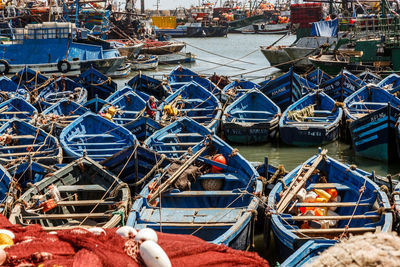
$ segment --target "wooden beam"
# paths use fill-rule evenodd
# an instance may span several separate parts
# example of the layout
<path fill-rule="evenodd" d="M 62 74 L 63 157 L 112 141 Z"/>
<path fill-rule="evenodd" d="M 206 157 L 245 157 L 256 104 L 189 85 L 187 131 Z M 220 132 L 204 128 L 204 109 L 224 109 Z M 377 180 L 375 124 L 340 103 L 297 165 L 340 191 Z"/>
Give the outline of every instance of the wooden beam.
<path fill-rule="evenodd" d="M 294 216 L 285 218 L 285 220 L 301 221 L 316 220 L 341 220 L 360 219 L 376 219 L 380 218 L 380 215 L 353 215 L 355 216 L 347 215 L 341 215 L 337 216 Z"/>
<path fill-rule="evenodd" d="M 75 214 L 42 214 L 25 216 L 21 217 L 25 220 L 45 220 L 43 219 L 50 220 L 62 220 L 71 219 L 92 218 L 109 218 L 113 216 L 113 214 L 97 213 L 77 213 Z"/>
<path fill-rule="evenodd" d="M 344 232 L 355 233 L 375 232 L 376 230 L 376 228 L 366 227 L 359 227 L 357 228 L 347 228 L 349 229 L 343 228 L 338 228 L 318 229 L 301 229 L 291 230 L 291 232 L 296 233 L 296 232 L 306 234 L 340 234 Z"/>
<path fill-rule="evenodd" d="M 116 201 L 98 200 L 75 200 L 71 201 L 61 201 L 57 202 L 57 205 L 60 206 L 83 206 L 100 205 L 114 205 L 119 203 L 121 203 Z"/>
<path fill-rule="evenodd" d="M 355 202 L 338 202 L 320 203 L 316 203 L 300 202 L 302 203 L 297 203 L 296 202 L 295 207 L 352 207 L 357 206 L 357 203 Z M 365 203 L 359 203 L 358 206 L 369 206 L 373 204 Z"/>

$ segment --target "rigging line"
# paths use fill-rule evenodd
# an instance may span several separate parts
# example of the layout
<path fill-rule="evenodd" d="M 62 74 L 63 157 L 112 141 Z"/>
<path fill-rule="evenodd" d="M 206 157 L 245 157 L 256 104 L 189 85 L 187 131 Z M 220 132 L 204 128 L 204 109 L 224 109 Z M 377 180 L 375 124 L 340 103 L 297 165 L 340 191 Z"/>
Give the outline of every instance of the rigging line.
<path fill-rule="evenodd" d="M 235 60 L 236 62 L 236 59 L 221 55 L 218 54 L 201 48 L 193 45 L 189 43 L 185 42 L 186 44 L 187 45 L 204 52 L 217 56 L 231 60 Z M 240 60 L 237 60 L 243 63 L 255 65 L 255 63 L 251 62 L 244 61 Z M 175 41 L 179 41 L 174 39 L 173 39 Z"/>

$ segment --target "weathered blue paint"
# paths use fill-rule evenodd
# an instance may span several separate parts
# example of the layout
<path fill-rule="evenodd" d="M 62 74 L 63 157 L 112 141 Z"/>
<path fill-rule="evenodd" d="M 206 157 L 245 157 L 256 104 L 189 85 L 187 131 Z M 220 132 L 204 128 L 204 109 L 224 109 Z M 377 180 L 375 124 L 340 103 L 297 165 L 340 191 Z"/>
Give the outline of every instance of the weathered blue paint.
<path fill-rule="evenodd" d="M 357 77 L 351 73 L 346 70 L 342 70 L 338 75 L 327 81 L 320 84 L 319 88 L 321 89 L 328 95 L 336 101 L 342 102 L 347 97 L 365 85 L 365 83 Z"/>
<path fill-rule="evenodd" d="M 37 109 L 28 102 L 21 98 L 12 98 L 0 104 L 0 125 L 1 125 L 14 118 L 26 121 L 30 121 L 32 118 L 34 114 L 38 112 Z"/>
<path fill-rule="evenodd" d="M 117 90 L 117 84 L 106 76 L 101 73 L 92 67 L 82 73 L 73 80 L 80 84 L 88 90 L 88 99 L 91 99 L 97 96 L 102 99 L 105 99 Z"/>
<path fill-rule="evenodd" d="M 138 91 L 146 93 L 148 95 L 152 95 L 158 99 L 159 100 L 161 100 L 166 97 L 170 94 L 170 92 L 167 88 L 162 81 L 156 79 L 145 75 L 140 73 L 129 80 L 127 84 L 131 87 L 133 91 L 137 92 Z"/>
<path fill-rule="evenodd" d="M 323 83 L 331 79 L 332 77 L 327 74 L 323 71 L 320 69 L 318 68 L 314 70 L 306 75 L 305 78 L 309 81 L 318 86 L 322 83 Z"/>

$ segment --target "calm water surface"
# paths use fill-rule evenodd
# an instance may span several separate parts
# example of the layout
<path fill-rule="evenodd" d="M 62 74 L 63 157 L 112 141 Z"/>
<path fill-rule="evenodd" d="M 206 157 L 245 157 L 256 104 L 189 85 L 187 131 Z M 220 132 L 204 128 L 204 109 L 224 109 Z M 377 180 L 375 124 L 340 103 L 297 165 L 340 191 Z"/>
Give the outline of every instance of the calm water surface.
<path fill-rule="evenodd" d="M 245 77 L 257 81 L 263 80 L 265 76 L 273 75 L 277 75 L 278 69 L 269 67 L 269 64 L 259 49 L 260 46 L 266 46 L 272 44 L 283 35 L 232 34 L 227 37 L 215 38 L 185 38 L 177 39 L 187 43 L 187 47 L 181 52 L 191 52 L 197 55 L 197 62 L 185 65 L 196 72 L 207 75 L 216 74 L 229 76 L 233 79 L 240 78 L 241 74 Z M 292 169 L 313 155 L 317 152 L 317 147 L 304 148 L 292 147 L 281 144 L 263 144 L 265 145 L 245 146 L 233 145 L 238 148 L 242 155 L 251 161 L 264 161 L 264 157 L 268 157 L 271 164 L 283 164 L 287 170 Z M 343 162 L 351 164 L 355 164 L 359 167 L 369 171 L 375 170 L 379 175 L 385 175 L 389 173 L 396 174 L 400 172 L 400 163 L 388 165 L 387 163 L 356 157 L 353 150 L 351 150 L 350 145 L 340 142 L 335 142 L 326 146 L 329 152 L 329 155 Z M 148 75 L 153 75 L 160 79 L 163 74 L 168 74 L 176 65 L 168 65 L 166 66 L 160 66 L 155 71 L 143 72 Z M 278 45 L 289 45 L 295 40 L 295 36 L 291 35 L 286 37 L 279 42 Z M 128 79 L 118 80 L 121 85 Z M 137 73 L 132 73 L 131 76 L 135 75 Z M 237 61 L 231 59 L 241 59 Z"/>

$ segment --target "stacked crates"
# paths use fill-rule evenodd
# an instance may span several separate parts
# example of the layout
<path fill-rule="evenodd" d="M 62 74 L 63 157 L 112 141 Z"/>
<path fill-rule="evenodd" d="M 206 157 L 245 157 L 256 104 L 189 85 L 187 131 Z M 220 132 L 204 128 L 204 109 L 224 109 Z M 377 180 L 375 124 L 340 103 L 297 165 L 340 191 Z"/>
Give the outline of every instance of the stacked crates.
<path fill-rule="evenodd" d="M 322 20 L 322 4 L 320 3 L 305 3 L 303 4 L 293 4 L 290 6 L 291 12 L 291 22 L 294 24 L 299 24 L 299 28 L 311 28 L 311 23 Z"/>

